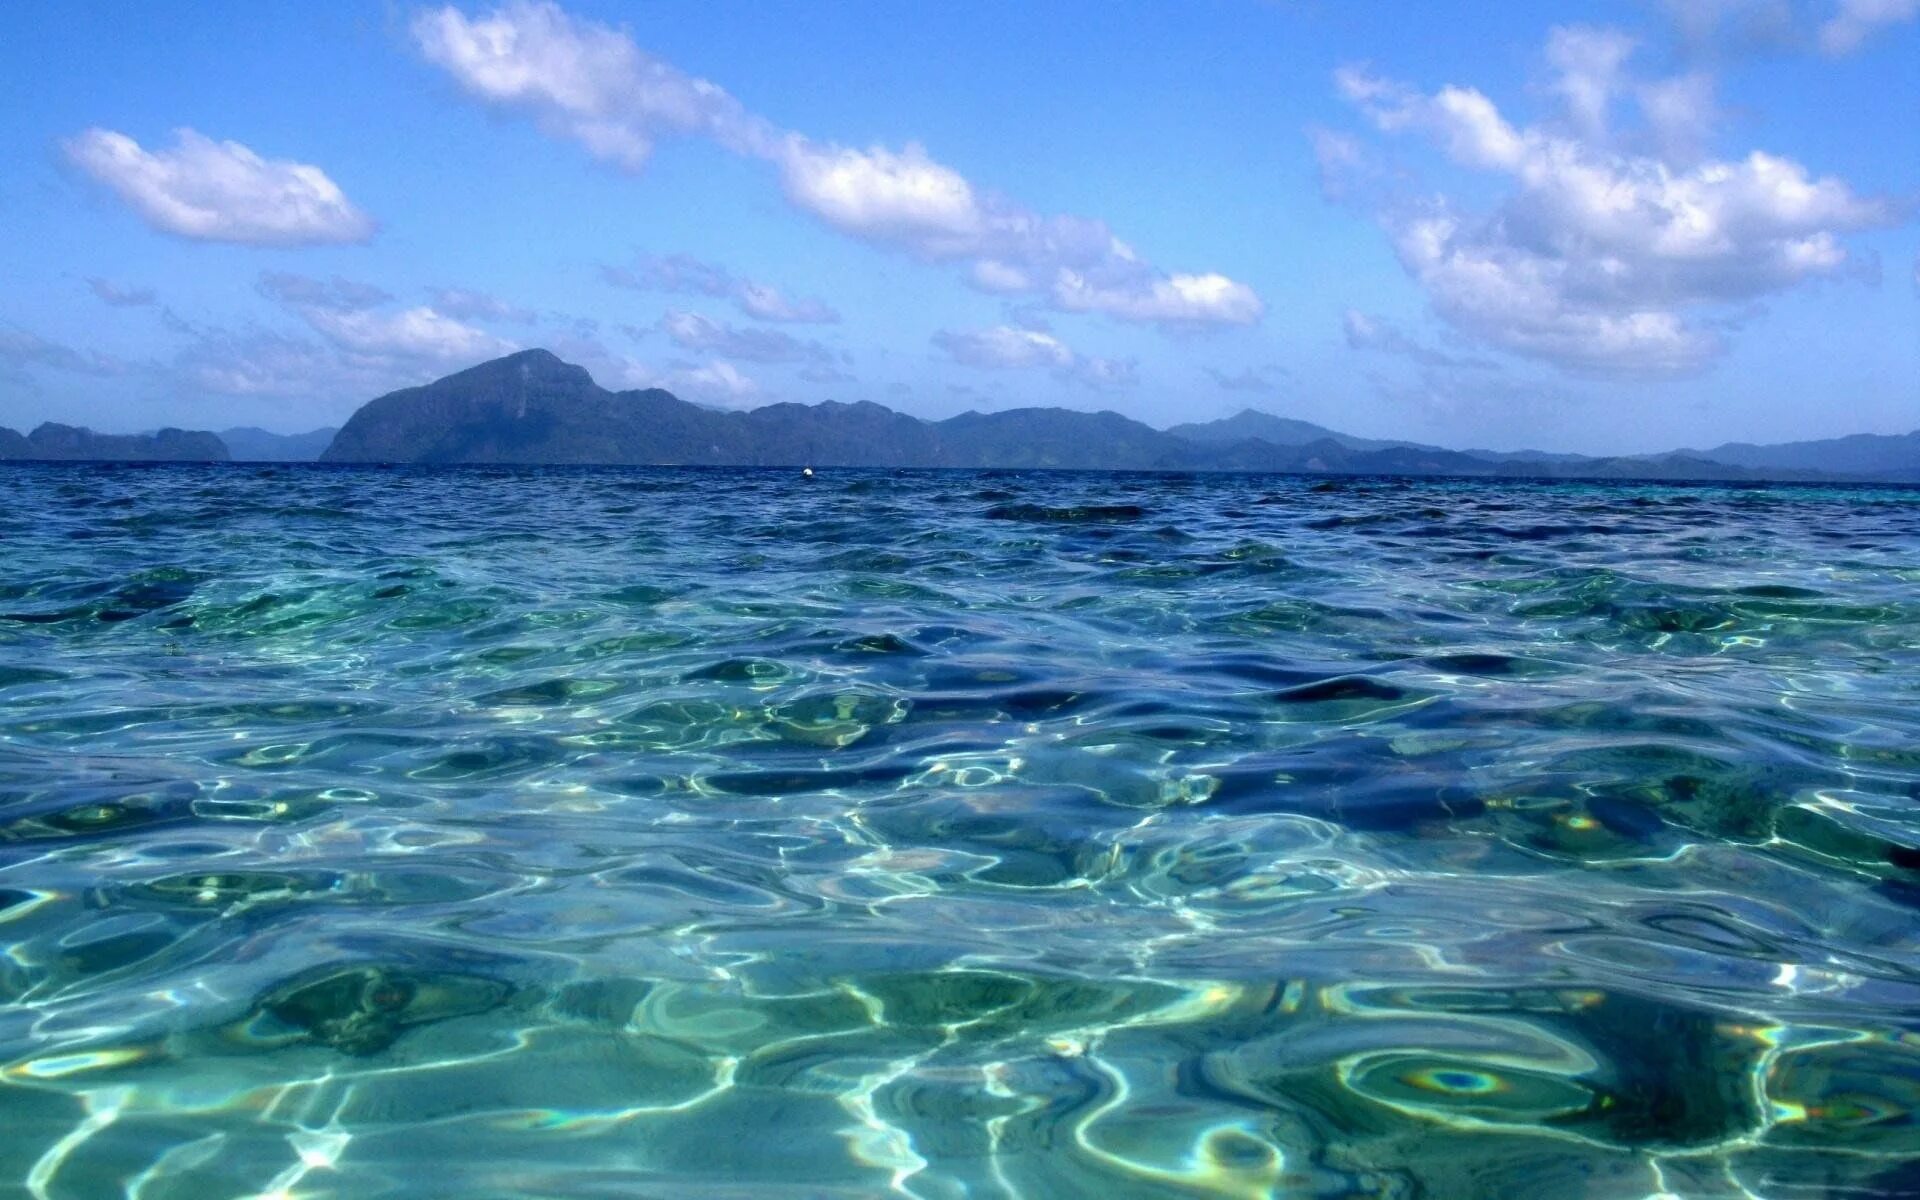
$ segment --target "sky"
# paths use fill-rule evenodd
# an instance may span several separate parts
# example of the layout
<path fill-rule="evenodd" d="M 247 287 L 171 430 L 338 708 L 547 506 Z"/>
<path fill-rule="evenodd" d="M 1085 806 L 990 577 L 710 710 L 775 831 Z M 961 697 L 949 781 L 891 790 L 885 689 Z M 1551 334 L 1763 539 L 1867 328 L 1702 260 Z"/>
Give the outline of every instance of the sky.
<path fill-rule="evenodd" d="M 1349 432 L 1472 447 L 1614 453 L 1920 429 L 1920 0 L 1566 0 L 1555 4 L 1378 0 L 740 4 L 582 0 L 494 5 L 91 3 L 20 0 L 0 16 L 0 424 L 23 430 L 49 419 L 110 431 L 255 425 L 287 433 L 340 423 L 363 401 L 523 347 L 546 346 L 614 389 L 659 386 L 709 406 L 866 399 L 926 418 L 1031 405 L 1113 410 L 1161 427 L 1257 408 Z"/>

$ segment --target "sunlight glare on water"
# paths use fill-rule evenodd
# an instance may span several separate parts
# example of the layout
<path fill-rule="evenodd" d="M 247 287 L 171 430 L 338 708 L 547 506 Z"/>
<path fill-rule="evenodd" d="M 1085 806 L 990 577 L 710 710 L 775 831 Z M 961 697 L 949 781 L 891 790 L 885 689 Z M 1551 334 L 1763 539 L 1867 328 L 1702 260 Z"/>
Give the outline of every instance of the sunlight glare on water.
<path fill-rule="evenodd" d="M 1920 491 L 945 472 L 232 468 L 8 468 L 0 491 L 0 1192 L 31 1197 L 997 1197 L 1772 1197 L 1920 1195 Z"/>

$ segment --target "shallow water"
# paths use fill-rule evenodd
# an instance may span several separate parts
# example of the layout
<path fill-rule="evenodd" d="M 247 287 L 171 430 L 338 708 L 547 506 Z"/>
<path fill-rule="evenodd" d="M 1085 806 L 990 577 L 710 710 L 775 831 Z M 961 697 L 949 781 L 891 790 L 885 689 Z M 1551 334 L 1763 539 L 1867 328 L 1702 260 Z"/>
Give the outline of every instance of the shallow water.
<path fill-rule="evenodd" d="M 267 468 L 0 469 L 0 1197 L 277 1197 L 1650 1197 L 1920 1196 L 1920 491 L 969 473 Z"/>

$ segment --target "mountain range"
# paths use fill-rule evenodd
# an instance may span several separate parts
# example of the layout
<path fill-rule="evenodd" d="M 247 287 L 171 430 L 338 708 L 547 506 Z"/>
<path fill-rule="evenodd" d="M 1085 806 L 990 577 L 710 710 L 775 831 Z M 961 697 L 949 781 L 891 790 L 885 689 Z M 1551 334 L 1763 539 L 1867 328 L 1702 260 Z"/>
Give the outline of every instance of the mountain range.
<path fill-rule="evenodd" d="M 660 389 L 612 392 L 597 385 L 587 371 L 542 350 L 527 350 L 368 402 L 347 421 L 321 458 L 327 462 L 586 464 L 1206 470 L 1523 477 L 1746 480 L 1864 478 L 1920 482 L 1920 434 L 1892 437 L 1872 435 L 1775 447 L 1728 447 L 1726 458 L 1711 450 L 1612 458 L 1538 452 L 1461 451 L 1416 443 L 1354 437 L 1312 423 L 1249 410 L 1221 420 L 1160 430 L 1114 413 L 1026 407 L 927 421 L 868 402 L 781 403 L 745 411 L 719 411 L 688 402 Z"/>
<path fill-rule="evenodd" d="M 0 427 L 0 459 L 55 459 L 427 463 L 1026 468 L 1701 480 L 1864 480 L 1920 483 L 1920 431 L 1769 445 L 1729 443 L 1710 449 L 1608 458 L 1539 451 L 1458 450 L 1406 441 L 1356 437 L 1317 424 L 1249 409 L 1220 420 L 1157 429 L 1116 413 L 1027 407 L 927 421 L 869 402 L 778 403 L 740 412 L 705 408 L 657 388 L 613 392 L 599 386 L 586 370 L 536 348 L 486 362 L 425 385 L 392 392 L 365 403 L 342 427 L 286 436 L 247 426 L 214 433 L 166 429 L 143 435 L 108 435 L 47 423 L 26 436 Z"/>
<path fill-rule="evenodd" d="M 279 434 L 251 426 L 230 428 L 219 432 L 217 436 L 225 445 L 233 461 L 297 462 L 317 460 L 332 441 L 337 429 L 328 427 L 297 434 Z"/>
<path fill-rule="evenodd" d="M 215 433 L 166 428 L 151 433 L 118 435 L 99 433 L 83 428 L 46 421 L 24 436 L 12 429 L 0 427 L 0 460 L 79 461 L 159 461 L 202 462 L 230 460 L 227 445 Z"/>

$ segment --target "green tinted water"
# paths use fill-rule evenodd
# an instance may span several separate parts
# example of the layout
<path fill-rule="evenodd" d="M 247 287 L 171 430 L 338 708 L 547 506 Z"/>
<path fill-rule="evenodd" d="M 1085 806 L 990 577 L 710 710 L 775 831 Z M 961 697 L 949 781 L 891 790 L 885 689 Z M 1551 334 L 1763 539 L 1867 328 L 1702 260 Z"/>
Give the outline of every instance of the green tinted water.
<path fill-rule="evenodd" d="M 1920 1195 L 1920 492 L 1011 474 L 608 471 L 12 468 L 0 483 L 0 1195 L 202 1197 L 1772 1197 Z"/>

